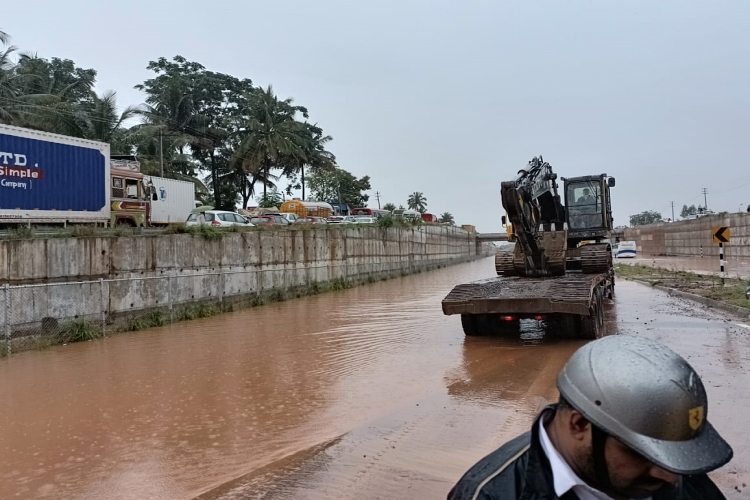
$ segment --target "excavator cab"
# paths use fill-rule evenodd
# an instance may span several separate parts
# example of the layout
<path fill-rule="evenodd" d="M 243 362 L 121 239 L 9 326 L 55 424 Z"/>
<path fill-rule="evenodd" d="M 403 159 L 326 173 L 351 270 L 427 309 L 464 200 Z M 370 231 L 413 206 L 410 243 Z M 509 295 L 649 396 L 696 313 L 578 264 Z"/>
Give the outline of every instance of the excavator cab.
<path fill-rule="evenodd" d="M 604 174 L 571 178 L 564 178 L 565 208 L 569 242 L 573 245 L 577 245 L 585 241 L 600 241 L 608 238 L 613 226 L 610 193 L 610 188 L 615 186 L 615 179 Z"/>

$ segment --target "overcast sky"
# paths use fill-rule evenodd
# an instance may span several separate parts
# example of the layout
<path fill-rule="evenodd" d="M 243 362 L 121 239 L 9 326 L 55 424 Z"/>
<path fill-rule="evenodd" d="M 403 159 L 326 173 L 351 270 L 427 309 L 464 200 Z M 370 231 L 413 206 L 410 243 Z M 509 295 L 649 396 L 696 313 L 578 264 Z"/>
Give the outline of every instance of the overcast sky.
<path fill-rule="evenodd" d="M 612 195 L 615 225 L 626 224 L 630 215 L 650 208 L 670 217 L 673 200 L 677 216 L 683 204 L 703 204 L 702 188 L 707 187 L 709 209 L 735 212 L 750 201 L 750 4 L 747 0 L 706 2 L 665 1 L 475 1 L 409 0 L 225 1 L 42 1 L 16 2 L 4 9 L 0 26 L 22 50 L 74 60 L 80 66 L 98 70 L 98 90 L 116 89 L 121 105 L 142 103 L 144 97 L 132 87 L 151 76 L 146 70 L 147 61 L 179 54 L 212 70 L 252 79 L 256 85 L 272 85 L 281 97 L 294 97 L 334 139 L 330 146 L 343 169 L 372 178 L 371 206 L 377 206 L 373 192 L 380 191 L 382 203 L 405 204 L 409 192 L 424 192 L 429 213 L 453 212 L 458 224 L 475 224 L 480 232 L 498 231 L 502 208 L 498 188 L 534 155 L 542 154 L 561 176 L 607 173 L 618 180 Z"/>

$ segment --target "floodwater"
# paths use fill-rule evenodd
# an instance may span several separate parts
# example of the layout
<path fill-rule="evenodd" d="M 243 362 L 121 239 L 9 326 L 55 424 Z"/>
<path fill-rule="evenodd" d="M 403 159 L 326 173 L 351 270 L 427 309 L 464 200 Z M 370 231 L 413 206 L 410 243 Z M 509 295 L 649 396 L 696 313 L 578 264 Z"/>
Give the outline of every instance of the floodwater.
<path fill-rule="evenodd" d="M 443 317 L 439 302 L 456 283 L 492 276 L 493 258 L 336 292 L 95 341 L 18 354 L 0 361 L 0 498 L 168 499 L 303 498 L 442 498 L 466 469 L 484 455 L 526 429 L 540 408 L 557 398 L 553 378 L 581 341 L 554 340 L 536 323 L 525 324 L 519 339 L 464 338 L 458 317 Z M 608 332 L 637 334 L 663 341 L 688 358 L 703 376 L 709 395 L 710 419 L 735 448 L 735 460 L 712 476 L 730 498 L 748 498 L 750 439 L 746 423 L 750 405 L 750 326 L 641 285 L 619 281 L 615 302 L 607 307 Z"/>

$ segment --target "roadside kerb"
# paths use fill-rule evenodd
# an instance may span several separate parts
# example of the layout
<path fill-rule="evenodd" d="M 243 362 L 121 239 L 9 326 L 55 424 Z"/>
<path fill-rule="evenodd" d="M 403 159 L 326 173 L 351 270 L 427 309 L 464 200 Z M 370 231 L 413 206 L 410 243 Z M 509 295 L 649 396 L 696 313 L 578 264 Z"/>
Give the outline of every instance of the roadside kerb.
<path fill-rule="evenodd" d="M 750 318 L 750 313 L 747 309 L 718 301 L 695 294 L 672 288 L 661 285 L 656 285 L 645 281 L 629 278 L 621 278 L 623 279 L 637 283 L 666 292 L 671 295 L 683 298 L 697 302 L 712 308 L 721 310 L 725 312 L 736 314 L 744 318 Z"/>

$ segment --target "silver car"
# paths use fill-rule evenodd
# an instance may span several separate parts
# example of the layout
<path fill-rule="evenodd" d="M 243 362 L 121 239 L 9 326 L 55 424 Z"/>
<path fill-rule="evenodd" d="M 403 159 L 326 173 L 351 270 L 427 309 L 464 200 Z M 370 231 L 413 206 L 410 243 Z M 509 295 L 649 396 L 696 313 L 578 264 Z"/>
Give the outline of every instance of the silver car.
<path fill-rule="evenodd" d="M 252 227 L 253 225 L 248 219 L 235 212 L 215 210 L 211 210 L 200 213 L 191 213 L 186 221 L 186 225 L 191 226 L 207 224 L 216 227 L 224 227 L 237 226 Z"/>

